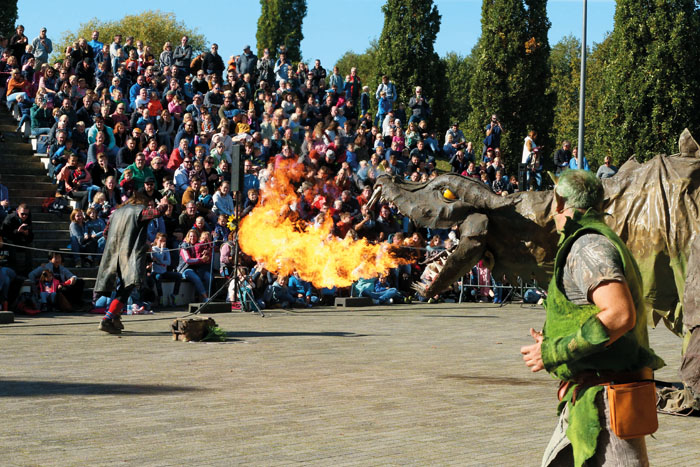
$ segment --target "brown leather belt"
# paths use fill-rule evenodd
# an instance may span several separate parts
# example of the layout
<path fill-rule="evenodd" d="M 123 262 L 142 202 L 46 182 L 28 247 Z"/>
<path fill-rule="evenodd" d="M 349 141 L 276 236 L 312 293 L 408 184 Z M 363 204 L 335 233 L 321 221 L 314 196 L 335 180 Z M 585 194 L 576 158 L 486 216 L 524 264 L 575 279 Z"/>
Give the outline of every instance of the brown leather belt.
<path fill-rule="evenodd" d="M 558 399 L 562 400 L 572 385 L 576 384 L 580 387 L 589 387 L 599 385 L 622 384 L 644 380 L 649 380 L 653 379 L 653 372 L 650 368 L 646 367 L 636 371 L 626 372 L 600 371 L 590 371 L 582 372 L 576 375 L 569 381 L 561 381 L 559 385 L 558 394 Z M 571 401 L 575 403 L 576 392 Z"/>

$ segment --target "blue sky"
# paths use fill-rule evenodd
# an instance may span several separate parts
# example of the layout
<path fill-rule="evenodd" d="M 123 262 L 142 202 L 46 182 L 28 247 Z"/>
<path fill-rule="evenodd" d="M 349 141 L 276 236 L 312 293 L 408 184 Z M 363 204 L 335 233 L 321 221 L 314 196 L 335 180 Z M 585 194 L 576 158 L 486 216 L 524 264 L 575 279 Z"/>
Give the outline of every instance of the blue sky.
<path fill-rule="evenodd" d="M 171 11 L 190 28 L 196 28 L 211 42 L 217 42 L 224 57 L 240 53 L 247 43 L 255 49 L 255 36 L 257 20 L 260 13 L 260 2 L 256 0 L 211 0 L 200 2 L 177 0 L 144 2 L 135 0 L 95 1 L 72 0 L 60 7 L 60 3 L 45 0 L 19 1 L 19 22 L 23 24 L 30 40 L 37 36 L 41 27 L 46 25 L 50 39 L 58 39 L 64 31 L 73 30 L 81 23 L 95 17 L 105 20 L 119 19 L 126 14 L 135 14 L 146 9 Z M 308 9 L 303 28 L 302 55 L 307 62 L 319 57 L 324 67 L 330 67 L 347 51 L 363 52 L 373 38 L 378 38 L 383 27 L 382 0 L 307 0 Z M 480 36 L 481 0 L 435 0 L 442 17 L 441 28 L 435 44 L 436 50 L 441 56 L 452 51 L 466 56 Z M 581 0 L 553 0 L 548 3 L 548 14 L 552 25 L 549 36 L 551 46 L 566 35 L 581 36 L 582 4 Z M 611 0 L 590 0 L 588 4 L 588 43 L 599 42 L 612 30 L 615 2 Z"/>

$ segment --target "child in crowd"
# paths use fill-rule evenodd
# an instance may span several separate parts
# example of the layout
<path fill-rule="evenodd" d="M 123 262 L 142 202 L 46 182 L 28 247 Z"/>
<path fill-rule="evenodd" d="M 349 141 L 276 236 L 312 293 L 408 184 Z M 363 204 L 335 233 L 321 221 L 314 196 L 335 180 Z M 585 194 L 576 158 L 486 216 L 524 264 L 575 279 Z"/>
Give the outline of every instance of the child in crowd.
<path fill-rule="evenodd" d="M 208 186 L 204 185 L 199 188 L 199 195 L 197 201 L 198 206 L 211 210 L 214 204 L 213 201 L 213 197 L 209 193 Z"/>
<path fill-rule="evenodd" d="M 181 275 L 174 271 L 168 270 L 171 263 L 171 257 L 170 252 L 166 251 L 166 246 L 167 234 L 159 232 L 156 236 L 154 243 L 151 250 L 152 264 L 152 273 L 159 299 L 159 303 L 162 305 L 174 306 L 176 301 L 176 297 L 179 293 L 181 279 Z M 162 284 L 163 281 L 174 281 L 173 292 L 165 300 L 163 295 Z"/>
<path fill-rule="evenodd" d="M 98 215 L 102 208 L 100 205 L 100 211 L 91 207 L 86 210 L 86 214 L 88 218 L 85 224 L 85 227 L 90 238 L 96 240 L 97 244 L 97 253 L 100 254 L 104 251 L 105 240 L 104 235 L 104 231 L 106 227 L 106 222 Z M 99 193 L 104 198 L 104 193 Z"/>
<path fill-rule="evenodd" d="M 363 91 L 360 97 L 360 107 L 361 115 L 365 115 L 370 112 L 370 105 L 369 86 L 363 86 Z"/>
<path fill-rule="evenodd" d="M 136 187 L 135 182 L 133 179 L 133 171 L 128 168 L 123 171 L 123 178 L 120 182 L 120 187 L 122 194 L 122 202 L 126 202 L 134 193 Z"/>
<path fill-rule="evenodd" d="M 60 285 L 60 281 L 54 277 L 52 272 L 47 269 L 42 272 L 37 284 L 37 292 L 39 296 L 40 310 L 43 311 L 52 311 L 54 304 L 56 304 L 56 298 Z"/>
<path fill-rule="evenodd" d="M 89 206 L 89 209 L 93 209 L 101 219 L 107 219 L 111 213 L 112 207 L 107 201 L 104 192 L 97 192 L 94 196 L 92 201 Z"/>
<path fill-rule="evenodd" d="M 216 225 L 213 233 L 213 237 L 217 245 L 220 245 L 224 242 L 229 238 L 230 230 L 227 225 L 228 219 L 226 215 L 220 214 L 217 219 L 217 225 Z"/>

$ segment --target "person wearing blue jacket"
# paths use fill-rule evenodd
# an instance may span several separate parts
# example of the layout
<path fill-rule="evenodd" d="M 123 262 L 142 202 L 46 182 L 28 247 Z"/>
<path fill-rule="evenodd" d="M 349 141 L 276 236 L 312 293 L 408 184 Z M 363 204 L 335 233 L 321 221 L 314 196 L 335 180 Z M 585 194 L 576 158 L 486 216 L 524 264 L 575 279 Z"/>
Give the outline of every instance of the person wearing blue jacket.
<path fill-rule="evenodd" d="M 297 304 L 309 307 L 318 302 L 318 297 L 312 294 L 312 289 L 310 283 L 301 279 L 297 271 L 295 271 L 289 279 L 288 284 L 288 289 L 290 293 L 295 299 Z"/>

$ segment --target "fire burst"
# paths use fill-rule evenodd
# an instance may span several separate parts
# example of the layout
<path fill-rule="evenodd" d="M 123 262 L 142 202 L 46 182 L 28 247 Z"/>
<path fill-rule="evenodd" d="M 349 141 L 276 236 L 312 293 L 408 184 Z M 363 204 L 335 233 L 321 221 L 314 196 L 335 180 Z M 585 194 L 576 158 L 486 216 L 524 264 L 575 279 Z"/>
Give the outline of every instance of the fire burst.
<path fill-rule="evenodd" d="M 263 263 L 267 269 L 277 274 L 289 275 L 296 270 L 302 279 L 310 282 L 316 287 L 344 287 L 350 285 L 359 278 L 369 278 L 384 273 L 406 261 L 392 255 L 384 244 L 369 244 L 365 239 L 353 240 L 348 237 L 341 239 L 333 235 L 333 219 L 328 215 L 320 226 L 300 221 L 290 207 L 300 201 L 293 183 L 301 180 L 304 173 L 304 165 L 291 160 L 283 160 L 278 166 L 262 192 L 259 204 L 240 222 L 239 241 L 241 250 L 256 260 Z"/>

